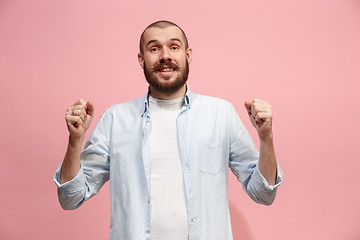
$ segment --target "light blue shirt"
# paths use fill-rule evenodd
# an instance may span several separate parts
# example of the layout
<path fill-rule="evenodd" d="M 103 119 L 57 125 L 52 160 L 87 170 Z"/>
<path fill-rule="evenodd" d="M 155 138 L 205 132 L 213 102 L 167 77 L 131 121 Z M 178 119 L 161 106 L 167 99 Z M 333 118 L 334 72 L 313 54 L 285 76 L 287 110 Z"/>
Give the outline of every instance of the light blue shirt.
<path fill-rule="evenodd" d="M 278 165 L 276 185 L 270 186 L 261 174 L 257 165 L 259 155 L 248 133 L 231 103 L 221 99 L 201 95 L 193 93 L 188 90 L 185 96 L 185 102 L 177 119 L 179 146 L 182 165 L 187 206 L 189 236 L 190 240 L 232 239 L 231 226 L 228 203 L 228 166 L 241 183 L 246 192 L 255 202 L 267 205 L 271 204 L 275 197 L 277 188 L 282 181 L 282 172 Z M 70 181 L 63 184 L 59 183 L 61 164 L 53 176 L 58 188 L 58 195 L 61 206 L 65 209 L 75 209 L 97 193 L 106 181 L 110 180 L 111 209 L 110 240 L 132 240 L 151 239 L 150 213 L 151 205 L 149 190 L 150 169 L 149 136 L 149 126 L 151 122 L 148 106 L 148 92 L 142 98 L 111 106 L 102 116 L 86 143 L 85 148 L 81 155 L 81 168 L 76 177 Z"/>

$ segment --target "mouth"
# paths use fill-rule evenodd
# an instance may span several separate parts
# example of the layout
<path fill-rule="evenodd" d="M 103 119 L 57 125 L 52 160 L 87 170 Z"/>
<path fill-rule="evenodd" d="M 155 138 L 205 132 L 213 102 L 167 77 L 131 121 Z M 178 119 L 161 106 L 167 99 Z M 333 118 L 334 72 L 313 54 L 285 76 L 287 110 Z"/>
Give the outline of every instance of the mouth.
<path fill-rule="evenodd" d="M 161 68 L 158 70 L 156 71 L 163 72 L 172 72 L 176 69 L 168 67 L 163 67 L 165 68 Z"/>
<path fill-rule="evenodd" d="M 169 80 L 175 73 L 178 68 L 172 64 L 168 65 L 160 64 L 160 67 L 159 65 L 155 67 L 154 72 L 155 73 L 157 73 L 159 77 L 163 78 L 165 80 Z"/>
<path fill-rule="evenodd" d="M 175 64 L 169 61 L 165 63 L 160 63 L 156 65 L 153 69 L 154 72 L 158 72 L 165 73 L 173 72 L 179 69 L 179 67 Z"/>
<path fill-rule="evenodd" d="M 165 80 L 169 80 L 175 73 L 175 69 L 173 68 L 168 67 L 164 67 L 154 72 L 157 73 L 159 77 L 163 78 Z"/>

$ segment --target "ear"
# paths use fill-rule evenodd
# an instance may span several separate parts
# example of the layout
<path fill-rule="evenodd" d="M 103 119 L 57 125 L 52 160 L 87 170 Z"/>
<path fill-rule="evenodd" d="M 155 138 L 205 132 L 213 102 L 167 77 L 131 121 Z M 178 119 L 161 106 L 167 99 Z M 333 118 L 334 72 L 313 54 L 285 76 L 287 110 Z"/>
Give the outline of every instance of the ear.
<path fill-rule="evenodd" d="M 144 69 L 144 59 L 142 54 L 140 53 L 138 53 L 137 57 L 138 55 L 138 61 L 141 67 Z"/>
<path fill-rule="evenodd" d="M 186 52 L 187 56 L 187 60 L 189 64 L 190 63 L 192 59 L 192 55 L 193 51 L 191 48 L 188 48 Z"/>

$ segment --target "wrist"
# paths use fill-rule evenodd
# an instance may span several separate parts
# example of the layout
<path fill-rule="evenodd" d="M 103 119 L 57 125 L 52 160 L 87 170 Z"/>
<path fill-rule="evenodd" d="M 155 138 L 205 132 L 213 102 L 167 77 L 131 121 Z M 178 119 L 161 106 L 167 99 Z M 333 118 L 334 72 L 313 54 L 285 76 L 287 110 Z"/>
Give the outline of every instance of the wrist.
<path fill-rule="evenodd" d="M 273 144 L 273 135 L 271 131 L 270 133 L 269 133 L 265 135 L 259 135 L 260 144 Z"/>
<path fill-rule="evenodd" d="M 81 137 L 70 135 L 69 136 L 69 146 L 73 148 L 77 148 L 80 147 L 81 149 L 82 142 L 84 137 L 83 136 Z"/>

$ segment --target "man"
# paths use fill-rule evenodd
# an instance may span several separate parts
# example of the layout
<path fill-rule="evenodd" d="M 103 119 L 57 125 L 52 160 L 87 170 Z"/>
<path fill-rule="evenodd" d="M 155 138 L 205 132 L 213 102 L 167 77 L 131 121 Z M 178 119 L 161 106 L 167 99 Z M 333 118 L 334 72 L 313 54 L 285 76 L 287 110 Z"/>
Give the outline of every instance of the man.
<path fill-rule="evenodd" d="M 97 193 L 103 184 L 110 179 L 111 202 L 111 216 L 110 239 L 172 239 L 232 239 L 231 227 L 228 203 L 228 166 L 242 184 L 248 195 L 256 202 L 268 205 L 272 203 L 281 180 L 282 173 L 276 161 L 271 128 L 272 120 L 271 106 L 266 102 L 255 99 L 250 102 L 244 102 L 251 121 L 258 133 L 260 141 L 260 154 L 256 150 L 250 137 L 231 104 L 223 100 L 192 93 L 186 83 L 188 76 L 192 53 L 185 34 L 179 26 L 167 21 L 160 21 L 147 26 L 141 37 L 138 58 L 149 86 L 148 92 L 141 98 L 128 102 L 114 105 L 104 113 L 88 140 L 81 154 L 81 145 L 86 131 L 90 125 L 94 112 L 93 103 L 80 100 L 73 104 L 68 110 L 65 118 L 70 135 L 67 151 L 63 162 L 54 175 L 54 180 L 58 187 L 59 201 L 64 209 L 75 209 L 88 199 Z"/>

